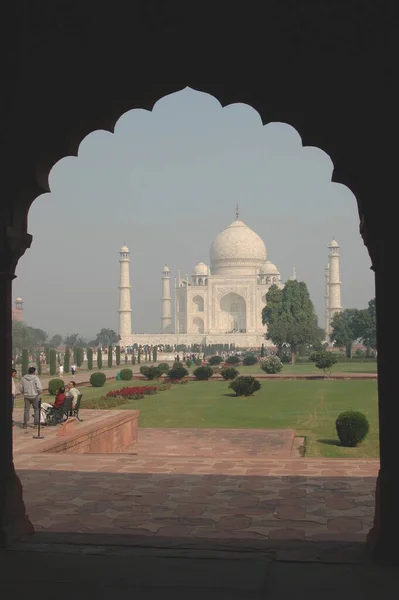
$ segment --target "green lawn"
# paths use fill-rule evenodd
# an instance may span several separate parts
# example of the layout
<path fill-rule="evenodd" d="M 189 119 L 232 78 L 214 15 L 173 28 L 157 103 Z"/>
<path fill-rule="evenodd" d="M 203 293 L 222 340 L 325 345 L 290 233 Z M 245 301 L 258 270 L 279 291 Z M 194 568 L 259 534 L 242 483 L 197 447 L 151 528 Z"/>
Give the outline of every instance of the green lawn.
<path fill-rule="evenodd" d="M 313 381 L 289 380 L 263 380 L 261 390 L 251 398 L 238 398 L 232 395 L 225 381 L 189 382 L 184 385 L 175 385 L 169 390 L 117 407 L 121 409 L 140 409 L 139 427 L 208 428 L 249 428 L 294 429 L 297 435 L 306 437 L 306 457 L 348 457 L 361 458 L 378 457 L 377 386 L 377 382 L 370 380 L 317 380 Z M 344 448 L 339 446 L 335 430 L 335 420 L 339 413 L 349 409 L 359 410 L 365 413 L 370 423 L 370 434 L 358 448 Z M 84 409 L 84 400 L 105 395 L 108 391 L 129 385 L 154 384 L 149 382 L 135 380 L 131 382 L 110 381 L 102 388 L 82 387 Z M 43 395 L 43 402 L 53 402 L 54 397 Z M 17 398 L 16 407 L 22 407 L 23 401 Z"/>
<path fill-rule="evenodd" d="M 262 382 L 262 389 L 251 398 L 239 398 L 230 395 L 228 384 L 224 382 L 189 382 L 184 385 L 176 385 L 170 390 L 132 402 L 119 408 L 137 408 L 141 410 L 139 427 L 210 428 L 286 428 L 295 429 L 298 436 L 306 436 L 306 457 L 378 457 L 377 390 L 377 381 L 310 381 L 268 380 Z M 339 413 L 349 409 L 360 410 L 366 414 L 370 423 L 370 432 L 368 438 L 357 448 L 343 448 L 339 446 L 335 430 L 335 420 Z"/>
<path fill-rule="evenodd" d="M 334 365 L 331 371 L 332 375 L 340 373 L 377 373 L 377 362 L 360 362 L 348 363 L 344 362 L 342 363 L 338 363 Z M 323 375 L 323 371 L 319 369 L 312 363 L 298 363 L 294 365 L 286 364 L 285 363 L 279 375 L 292 374 L 310 374 Z M 237 368 L 241 374 L 252 374 L 250 375 L 264 374 L 259 365 L 259 364 L 247 367 L 240 365 Z"/>

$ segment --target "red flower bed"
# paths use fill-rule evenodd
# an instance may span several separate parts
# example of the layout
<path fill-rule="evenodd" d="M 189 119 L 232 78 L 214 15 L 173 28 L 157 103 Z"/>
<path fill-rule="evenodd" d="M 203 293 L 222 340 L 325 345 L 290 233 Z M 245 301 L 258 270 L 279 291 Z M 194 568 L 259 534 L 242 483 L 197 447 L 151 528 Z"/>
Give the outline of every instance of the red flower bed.
<path fill-rule="evenodd" d="M 147 395 L 153 395 L 158 391 L 156 386 L 133 386 L 131 387 L 126 387 L 116 390 L 109 391 L 106 395 L 106 397 L 122 397 L 130 399 L 140 399 Z"/>

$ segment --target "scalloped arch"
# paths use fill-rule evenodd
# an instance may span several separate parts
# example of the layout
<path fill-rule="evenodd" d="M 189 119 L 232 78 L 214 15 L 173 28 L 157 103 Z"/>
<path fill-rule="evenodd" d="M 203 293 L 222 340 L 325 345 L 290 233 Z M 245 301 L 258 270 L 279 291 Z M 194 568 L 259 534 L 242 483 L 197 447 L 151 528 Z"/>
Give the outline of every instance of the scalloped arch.
<path fill-rule="evenodd" d="M 148 87 L 129 88 L 121 93 L 116 92 L 112 106 L 106 99 L 98 98 L 94 111 L 89 101 L 78 103 L 71 126 L 71 116 L 64 120 L 60 119 L 46 141 L 46 149 L 35 166 L 35 178 L 30 187 L 30 198 L 26 198 L 28 205 L 38 196 L 50 191 L 49 174 L 54 165 L 67 156 L 78 157 L 80 144 L 91 133 L 98 130 L 114 133 L 117 122 L 127 112 L 136 108 L 152 111 L 158 102 L 164 98 L 188 87 L 192 89 L 209 95 L 216 99 L 223 108 L 239 103 L 248 105 L 258 113 L 263 125 L 276 122 L 285 123 L 295 129 L 302 141 L 302 146 L 312 146 L 320 149 L 329 156 L 334 166 L 332 180 L 345 185 L 356 195 L 353 179 L 345 169 L 346 165 L 339 165 L 337 144 L 327 122 L 321 123 L 314 121 L 311 113 L 305 115 L 302 111 L 294 112 L 295 98 L 292 102 L 292 106 L 287 107 L 287 99 L 276 96 L 265 105 L 262 99 L 262 95 L 250 90 L 249 86 L 240 88 L 211 84 L 188 84 L 160 84 Z"/>

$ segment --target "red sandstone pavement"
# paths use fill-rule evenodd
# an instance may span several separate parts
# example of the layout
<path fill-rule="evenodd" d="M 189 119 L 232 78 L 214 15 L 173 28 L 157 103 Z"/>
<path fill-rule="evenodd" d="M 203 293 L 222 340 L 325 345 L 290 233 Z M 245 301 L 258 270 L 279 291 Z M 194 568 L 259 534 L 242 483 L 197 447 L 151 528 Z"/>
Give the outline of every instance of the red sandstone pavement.
<path fill-rule="evenodd" d="M 168 430 L 140 429 L 137 454 L 76 455 L 24 452 L 23 444 L 15 455 L 15 463 L 24 487 L 24 495 L 28 513 L 37 531 L 76 533 L 94 533 L 197 538 L 244 539 L 324 539 L 364 541 L 372 524 L 375 482 L 379 465 L 378 460 L 279 458 L 279 452 L 284 455 L 292 443 L 292 432 L 236 430 Z"/>

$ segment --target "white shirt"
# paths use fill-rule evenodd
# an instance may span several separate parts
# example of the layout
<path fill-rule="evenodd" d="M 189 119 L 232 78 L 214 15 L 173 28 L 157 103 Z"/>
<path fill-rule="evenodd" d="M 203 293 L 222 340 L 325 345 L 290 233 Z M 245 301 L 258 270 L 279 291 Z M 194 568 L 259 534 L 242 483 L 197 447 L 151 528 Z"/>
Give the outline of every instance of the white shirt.
<path fill-rule="evenodd" d="M 15 396 L 16 396 L 16 392 L 15 379 L 16 378 L 12 377 L 12 395 Z"/>

